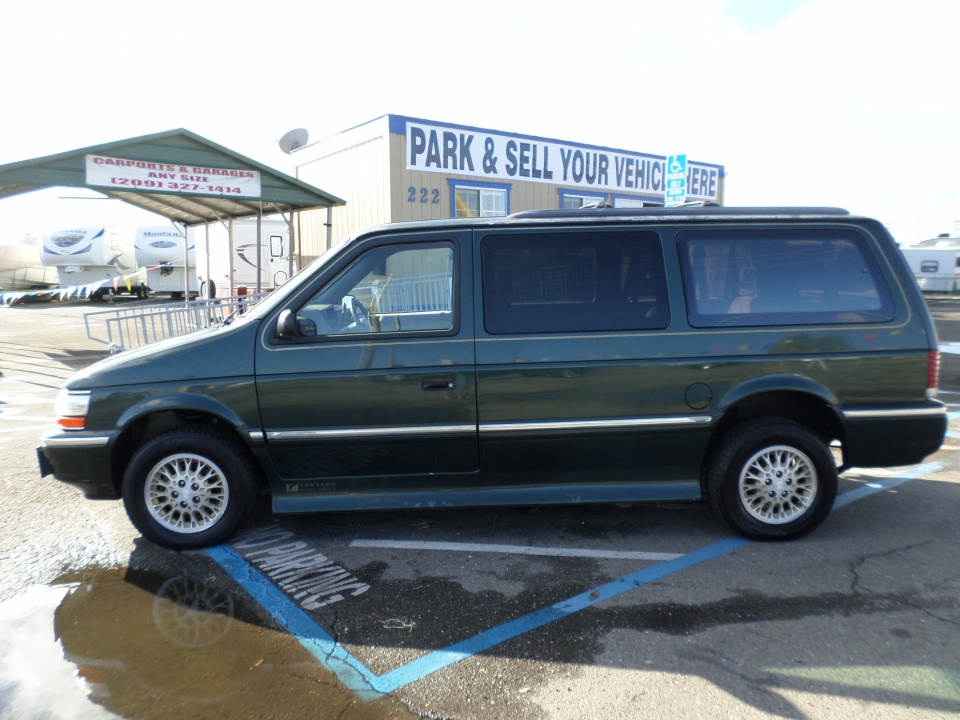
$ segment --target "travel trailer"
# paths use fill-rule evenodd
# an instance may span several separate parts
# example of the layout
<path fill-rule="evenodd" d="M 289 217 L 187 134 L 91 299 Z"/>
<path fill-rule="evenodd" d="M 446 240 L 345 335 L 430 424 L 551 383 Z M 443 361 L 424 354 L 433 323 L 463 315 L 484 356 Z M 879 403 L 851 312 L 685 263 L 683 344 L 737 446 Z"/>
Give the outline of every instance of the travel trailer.
<path fill-rule="evenodd" d="M 156 293 L 169 293 L 174 300 L 182 298 L 185 290 L 184 275 L 184 239 L 180 232 L 171 225 L 137 228 L 134 242 L 137 265 L 146 272 L 146 288 Z M 200 292 L 194 238 L 189 239 L 188 260 L 191 294 Z"/>
<path fill-rule="evenodd" d="M 112 279 L 129 276 L 138 270 L 132 238 L 125 236 L 115 226 L 101 226 L 83 227 L 51 232 L 46 235 L 43 242 L 41 257 L 44 267 L 57 268 L 60 278 L 60 284 L 65 287 L 90 285 L 102 282 L 103 287 L 92 292 L 91 299 L 101 299 L 106 292 L 113 292 Z"/>
<path fill-rule="evenodd" d="M 960 263 L 958 256 L 960 249 L 960 238 L 940 238 L 927 240 L 912 246 L 901 246 L 901 251 L 908 263 L 922 290 L 926 292 L 952 292 L 958 288 L 958 274 Z"/>
<path fill-rule="evenodd" d="M 232 270 L 234 288 L 244 286 L 251 292 L 255 291 L 257 284 L 257 222 L 254 218 L 233 221 L 233 252 L 232 263 L 229 254 L 229 242 L 227 229 L 219 223 L 210 224 L 210 275 L 220 296 L 228 295 Z M 290 261 L 289 225 L 282 219 L 275 216 L 263 217 L 261 233 L 260 277 L 262 289 L 272 289 L 285 283 L 289 277 Z M 205 230 L 202 226 L 188 229 L 191 246 L 195 244 L 202 249 L 204 245 Z M 205 258 L 201 255 L 198 259 L 197 273 L 202 279 L 205 271 Z M 201 294 L 205 294 L 205 280 L 201 284 Z"/>
<path fill-rule="evenodd" d="M 37 289 L 56 286 L 59 282 L 59 277 L 56 269 L 43 266 L 40 255 L 39 238 L 28 236 L 18 243 L 0 244 L 0 290 L 4 291 Z"/>

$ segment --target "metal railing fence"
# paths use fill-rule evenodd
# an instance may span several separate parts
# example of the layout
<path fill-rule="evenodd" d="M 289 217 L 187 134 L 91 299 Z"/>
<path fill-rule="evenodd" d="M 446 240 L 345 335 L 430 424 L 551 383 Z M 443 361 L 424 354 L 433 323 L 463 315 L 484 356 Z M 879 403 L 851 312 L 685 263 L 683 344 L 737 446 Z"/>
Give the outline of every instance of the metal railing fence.
<path fill-rule="evenodd" d="M 391 278 L 387 283 L 365 283 L 355 287 L 354 294 L 369 309 L 375 301 L 377 312 L 384 313 L 447 310 L 452 309 L 452 273 L 437 273 L 406 278 Z"/>
<path fill-rule="evenodd" d="M 262 293 L 150 306 L 143 306 L 85 313 L 84 320 L 87 336 L 91 340 L 108 345 L 112 353 L 135 348 L 165 339 L 185 334 L 216 325 L 227 317 L 236 312 L 241 314 L 267 294 Z"/>

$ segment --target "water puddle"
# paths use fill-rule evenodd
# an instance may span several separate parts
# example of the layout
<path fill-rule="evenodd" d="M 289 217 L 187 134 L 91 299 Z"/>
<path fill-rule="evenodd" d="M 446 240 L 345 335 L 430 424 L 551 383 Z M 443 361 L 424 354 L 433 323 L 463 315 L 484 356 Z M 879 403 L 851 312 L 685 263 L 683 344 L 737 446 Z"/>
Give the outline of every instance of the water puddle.
<path fill-rule="evenodd" d="M 290 636 L 268 625 L 244 595 L 189 576 L 164 577 L 157 574 L 122 570 L 96 570 L 60 579 L 55 586 L 34 588 L 0 605 L 0 720 L 130 718 L 157 720 L 165 718 L 320 718 L 367 719 L 415 717 L 405 706 L 388 696 L 365 704 L 344 687 Z"/>

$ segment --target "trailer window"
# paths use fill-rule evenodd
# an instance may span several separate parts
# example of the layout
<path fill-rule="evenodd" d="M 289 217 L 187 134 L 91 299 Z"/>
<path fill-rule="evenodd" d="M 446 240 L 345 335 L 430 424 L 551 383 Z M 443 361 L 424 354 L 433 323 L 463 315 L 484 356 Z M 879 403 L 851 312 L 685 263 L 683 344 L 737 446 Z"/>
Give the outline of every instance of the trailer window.
<path fill-rule="evenodd" d="M 279 235 L 273 235 L 269 237 L 270 254 L 272 258 L 279 258 L 283 256 L 283 237 Z"/>

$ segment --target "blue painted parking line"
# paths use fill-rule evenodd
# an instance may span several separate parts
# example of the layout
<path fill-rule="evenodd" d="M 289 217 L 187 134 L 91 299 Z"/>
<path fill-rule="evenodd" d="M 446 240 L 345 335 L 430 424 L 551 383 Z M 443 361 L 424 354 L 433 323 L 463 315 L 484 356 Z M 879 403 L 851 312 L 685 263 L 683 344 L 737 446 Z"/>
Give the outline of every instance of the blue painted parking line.
<path fill-rule="evenodd" d="M 297 605 L 227 544 L 211 548 L 205 551 L 286 630 L 302 644 L 310 653 L 363 701 L 370 701 L 504 642 L 615 597 L 688 568 L 722 556 L 753 542 L 742 538 L 726 538 L 672 560 L 662 562 L 579 594 L 573 597 L 506 623 L 444 648 L 432 652 L 381 676 L 376 674 L 339 644 Z M 866 484 L 837 497 L 833 508 L 838 508 L 937 471 L 945 467 L 939 463 L 927 463 L 897 476 Z"/>
<path fill-rule="evenodd" d="M 207 554 L 213 559 L 290 634 L 323 665 L 333 672 L 344 685 L 364 701 L 374 700 L 382 694 L 373 688 L 372 682 L 377 676 L 341 646 L 296 604 L 227 544 L 206 549 Z"/>
<path fill-rule="evenodd" d="M 945 467 L 940 463 L 935 462 L 925 464 L 894 477 L 880 479 L 839 495 L 834 502 L 833 510 L 883 491 L 889 490 L 910 481 L 939 470 Z"/>
<path fill-rule="evenodd" d="M 418 680 L 441 669 L 493 647 L 505 641 L 573 614 L 591 606 L 630 591 L 679 571 L 725 554 L 750 542 L 742 538 L 727 538 L 673 560 L 660 563 L 509 622 L 443 649 L 428 654 L 379 678 L 376 686 L 384 692 L 389 692 Z"/>

